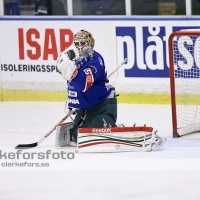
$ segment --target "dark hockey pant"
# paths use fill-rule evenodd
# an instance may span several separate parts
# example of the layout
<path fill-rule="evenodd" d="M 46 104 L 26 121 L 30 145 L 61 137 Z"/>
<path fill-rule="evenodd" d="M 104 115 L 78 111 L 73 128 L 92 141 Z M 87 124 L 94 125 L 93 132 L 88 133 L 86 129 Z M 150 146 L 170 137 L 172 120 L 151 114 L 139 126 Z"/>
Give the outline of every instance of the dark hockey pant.
<path fill-rule="evenodd" d="M 78 110 L 75 118 L 73 127 L 71 131 L 71 135 L 73 139 L 77 141 L 78 129 L 81 128 L 102 128 L 112 126 L 112 127 L 116 127 L 117 113 L 117 98 L 115 97 L 113 98 L 109 98 L 98 104 L 90 108 L 86 109 L 82 109 Z"/>

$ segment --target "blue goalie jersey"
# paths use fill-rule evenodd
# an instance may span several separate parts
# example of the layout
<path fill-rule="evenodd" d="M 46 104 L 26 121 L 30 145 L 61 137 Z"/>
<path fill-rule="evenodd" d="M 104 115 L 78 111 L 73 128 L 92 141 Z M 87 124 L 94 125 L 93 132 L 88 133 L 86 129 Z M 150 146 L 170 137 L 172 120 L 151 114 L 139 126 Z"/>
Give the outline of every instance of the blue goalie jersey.
<path fill-rule="evenodd" d="M 68 81 L 67 80 L 68 88 L 68 97 L 67 104 L 68 102 L 68 107 L 75 108 L 79 109 L 84 108 L 86 109 L 95 105 L 96 105 L 106 99 L 110 94 L 112 90 L 112 86 L 108 85 L 109 80 L 107 78 L 107 74 L 103 58 L 98 52 L 94 51 L 93 53 L 93 57 L 91 59 L 89 56 L 81 61 L 79 67 L 75 76 L 72 80 Z"/>

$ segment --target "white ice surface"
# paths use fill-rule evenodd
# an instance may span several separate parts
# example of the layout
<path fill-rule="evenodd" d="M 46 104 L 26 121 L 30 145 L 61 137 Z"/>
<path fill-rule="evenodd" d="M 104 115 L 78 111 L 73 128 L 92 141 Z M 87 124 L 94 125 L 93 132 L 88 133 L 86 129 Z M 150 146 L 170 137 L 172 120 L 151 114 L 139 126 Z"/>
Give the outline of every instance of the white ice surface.
<path fill-rule="evenodd" d="M 131 126 L 134 124 L 151 126 L 158 131 L 158 136 L 167 137 L 167 141 L 159 151 L 155 152 L 135 152 L 113 153 L 75 153 L 75 159 L 38 159 L 38 157 L 31 159 L 25 159 L 21 157 L 18 159 L 11 159 L 5 158 L 10 153 L 16 153 L 15 146 L 19 144 L 23 144 L 36 142 L 40 139 L 65 116 L 63 103 L 0 102 L 0 200 L 12 200 L 16 199 L 25 200 L 110 200 L 133 200 L 199 200 L 200 196 L 200 137 L 198 133 L 189 135 L 176 139 L 172 139 L 171 110 L 170 105 L 150 105 L 118 104 L 118 123 L 123 123 L 127 126 Z M 54 145 L 55 141 L 55 131 L 42 143 L 36 148 L 22 151 L 28 156 L 32 153 L 44 153 L 49 150 L 52 154 L 58 152 L 62 151 L 66 153 L 75 152 L 76 147 L 68 147 L 60 149 L 55 149 Z M 50 167 L 27 167 L 28 163 L 48 163 Z M 25 167 L 16 166 L 16 163 L 26 163 Z M 5 163 L 9 164 L 13 163 L 13 167 L 4 167 Z"/>

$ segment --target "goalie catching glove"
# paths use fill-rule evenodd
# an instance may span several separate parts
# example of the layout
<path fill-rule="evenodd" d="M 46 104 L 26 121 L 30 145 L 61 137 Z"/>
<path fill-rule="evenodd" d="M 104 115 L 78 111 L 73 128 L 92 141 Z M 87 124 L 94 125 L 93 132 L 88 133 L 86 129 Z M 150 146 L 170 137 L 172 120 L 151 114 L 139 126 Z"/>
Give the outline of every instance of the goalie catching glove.
<path fill-rule="evenodd" d="M 75 63 L 75 59 L 77 59 L 79 55 L 78 51 L 77 50 L 74 45 L 73 43 L 72 45 L 63 51 L 64 52 L 59 53 L 57 60 L 57 64 L 56 65 L 58 70 L 62 75 L 64 79 L 69 81 L 74 78 L 77 74 L 78 73 L 78 69 Z"/>

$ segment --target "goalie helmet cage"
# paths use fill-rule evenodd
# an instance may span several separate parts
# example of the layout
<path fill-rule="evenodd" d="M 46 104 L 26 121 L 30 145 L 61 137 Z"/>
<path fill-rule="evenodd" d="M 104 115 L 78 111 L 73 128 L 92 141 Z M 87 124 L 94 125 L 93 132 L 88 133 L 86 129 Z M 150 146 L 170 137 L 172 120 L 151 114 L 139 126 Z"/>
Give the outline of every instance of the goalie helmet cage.
<path fill-rule="evenodd" d="M 173 137 L 179 137 L 183 135 L 191 133 L 200 131 L 200 29 L 188 29 L 178 31 L 171 34 L 168 41 L 169 53 L 170 75 L 171 100 L 172 118 Z"/>

